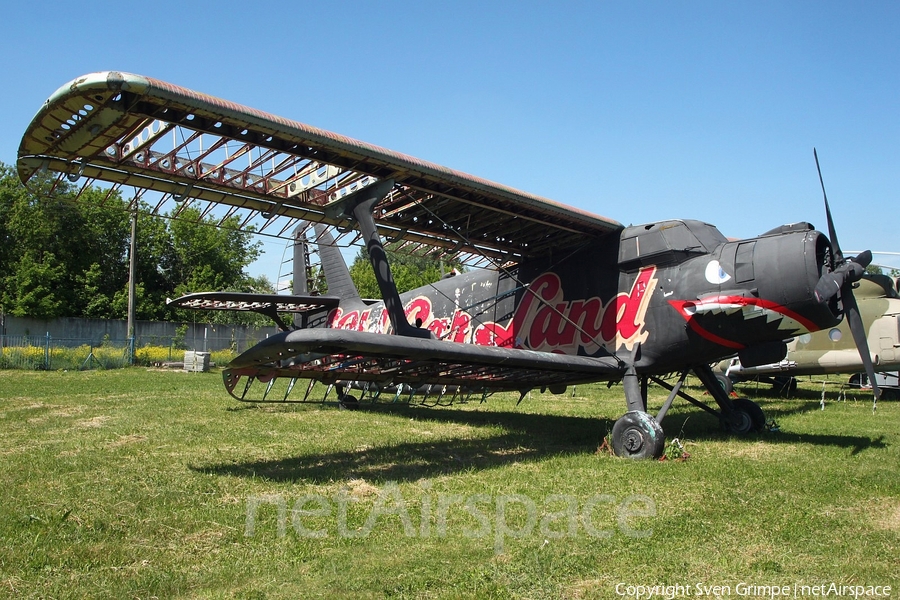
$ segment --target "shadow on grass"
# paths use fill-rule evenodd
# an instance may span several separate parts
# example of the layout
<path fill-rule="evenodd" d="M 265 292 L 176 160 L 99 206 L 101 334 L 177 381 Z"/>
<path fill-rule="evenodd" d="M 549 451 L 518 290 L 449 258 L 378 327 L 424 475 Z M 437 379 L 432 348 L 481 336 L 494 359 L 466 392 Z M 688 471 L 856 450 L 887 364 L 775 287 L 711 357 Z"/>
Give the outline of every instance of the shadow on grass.
<path fill-rule="evenodd" d="M 887 447 L 884 434 L 874 437 L 855 435 L 825 434 L 807 434 L 781 430 L 746 436 L 730 436 L 720 430 L 716 430 L 717 418 L 702 411 L 699 415 L 680 413 L 679 417 L 683 416 L 685 422 L 682 426 L 683 433 L 679 434 L 694 439 L 730 438 L 736 442 L 758 440 L 778 445 L 789 444 L 805 444 L 819 446 L 829 446 L 849 449 L 852 456 L 868 449 L 882 449 Z M 821 412 L 821 406 L 818 401 L 792 399 L 775 401 L 761 404 L 767 420 L 776 422 L 786 416 L 809 412 Z M 664 429 L 669 439 L 677 429 L 667 419 Z"/>
<path fill-rule="evenodd" d="M 884 434 L 874 438 L 859 436 L 844 436 L 829 434 L 806 434 L 786 432 L 777 432 L 777 434 L 765 437 L 767 440 L 778 444 L 810 444 L 820 446 L 835 446 L 847 448 L 851 450 L 850 454 L 854 456 L 865 450 L 872 449 L 882 449 L 887 447 Z"/>
<path fill-rule="evenodd" d="M 303 454 L 277 459 L 190 466 L 194 470 L 209 474 L 249 477 L 260 477 L 274 481 L 301 481 L 313 483 L 359 478 L 375 481 L 412 481 L 473 470 L 491 469 L 518 462 L 529 462 L 560 455 L 595 453 L 604 436 L 612 430 L 614 420 L 590 417 L 461 410 L 442 408 L 427 411 L 427 420 L 463 424 L 477 427 L 500 426 L 505 432 L 488 437 L 447 439 L 435 442 L 417 441 L 321 454 Z M 849 448 L 854 455 L 868 448 L 885 448 L 883 438 L 875 439 L 857 436 L 825 435 L 806 435 L 777 432 L 753 436 L 749 439 L 778 443 L 811 444 Z M 664 423 L 668 438 L 680 436 L 692 439 L 726 439 L 726 435 L 719 430 L 717 419 L 705 413 L 682 413 L 670 415 Z M 364 409 L 384 415 L 423 417 L 423 408 L 377 405 Z"/>
<path fill-rule="evenodd" d="M 805 387 L 801 387 L 788 391 L 776 388 L 766 383 L 760 384 L 758 388 L 753 383 L 740 383 L 735 386 L 735 391 L 748 397 L 761 399 L 774 398 L 789 401 L 805 401 L 819 403 L 822 397 L 822 390 Z M 831 383 L 825 390 L 826 402 L 833 401 L 843 392 L 847 395 L 847 400 L 851 399 L 859 401 L 872 401 L 873 395 L 871 389 L 861 389 L 857 387 L 842 387 L 837 384 Z M 880 400 L 895 400 L 896 396 L 892 393 L 897 391 L 892 389 L 884 389 Z"/>
<path fill-rule="evenodd" d="M 432 442 L 420 441 L 378 446 L 361 450 L 351 450 L 322 454 L 304 454 L 280 459 L 191 466 L 194 470 L 210 474 L 255 477 L 262 477 L 276 481 L 303 481 L 318 483 L 351 478 L 388 481 L 411 481 L 472 470 L 483 470 L 523 461 L 531 461 L 555 455 L 595 453 L 607 431 L 611 431 L 613 421 L 584 417 L 530 414 L 507 412 L 480 412 L 444 409 L 428 410 L 427 419 L 440 422 L 451 422 L 476 426 L 499 426 L 505 431 L 498 435 L 471 439 L 457 438 Z M 414 415 L 423 419 L 423 409 L 395 407 L 366 407 L 367 411 L 404 416 Z"/>

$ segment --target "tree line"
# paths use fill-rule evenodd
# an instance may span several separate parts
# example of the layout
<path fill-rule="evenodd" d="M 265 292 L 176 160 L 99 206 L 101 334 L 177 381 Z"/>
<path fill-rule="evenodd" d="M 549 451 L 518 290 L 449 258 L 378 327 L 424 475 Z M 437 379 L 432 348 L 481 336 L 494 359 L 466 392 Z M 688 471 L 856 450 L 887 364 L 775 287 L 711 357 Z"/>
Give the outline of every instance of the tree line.
<path fill-rule="evenodd" d="M 399 293 L 401 293 L 436 282 L 452 271 L 465 272 L 465 267 L 457 260 L 450 259 L 446 261 L 428 256 L 416 256 L 394 250 L 400 243 L 389 242 L 384 245 L 391 267 L 392 276 Z M 360 248 L 353 262 L 349 268 L 350 274 L 362 298 L 381 299 L 381 294 L 366 249 Z"/>
<path fill-rule="evenodd" d="M 92 187 L 82 190 L 66 181 L 58 182 L 53 174 L 36 175 L 25 188 L 13 168 L 0 162 L 0 312 L 44 320 L 62 317 L 127 319 L 128 299 L 129 253 L 132 214 L 129 200 L 118 191 Z M 243 270 L 259 256 L 261 244 L 253 241 L 252 229 L 239 231 L 239 217 L 230 217 L 219 228 L 214 217 L 201 218 L 200 210 L 189 206 L 181 210 L 177 219 L 150 215 L 150 207 L 142 203 L 138 211 L 136 233 L 135 318 L 140 319 L 262 325 L 272 324 L 268 319 L 254 313 L 178 310 L 166 306 L 166 299 L 201 291 L 233 291 L 274 293 L 273 285 L 265 276 L 251 277 Z M 401 293 L 436 281 L 452 269 L 465 270 L 457 260 L 445 264 L 431 257 L 415 257 L 393 251 L 393 244 L 386 244 L 395 281 Z M 363 298 L 381 298 L 365 249 L 361 249 L 350 267 L 351 275 Z"/>
<path fill-rule="evenodd" d="M 74 201 L 79 189 L 64 180 L 54 188 L 55 178 L 49 174 L 34 177 L 26 189 L 19 180 L 13 167 L 0 163 L 0 310 L 7 314 L 42 319 L 69 317 L 123 319 L 127 317 L 131 221 L 130 202 L 117 191 L 89 187 Z M 216 290 L 272 292 L 272 284 L 264 277 L 252 278 L 243 270 L 259 256 L 259 245 L 248 231 L 238 231 L 239 220 L 234 216 L 221 227 L 214 227 L 212 218 L 202 219 L 199 210 L 186 206 L 177 219 L 163 219 L 149 214 L 149 207 L 143 204 L 138 212 L 136 235 L 136 319 L 258 323 L 257 315 L 212 312 L 176 311 L 166 306 L 165 300 L 191 292 Z"/>

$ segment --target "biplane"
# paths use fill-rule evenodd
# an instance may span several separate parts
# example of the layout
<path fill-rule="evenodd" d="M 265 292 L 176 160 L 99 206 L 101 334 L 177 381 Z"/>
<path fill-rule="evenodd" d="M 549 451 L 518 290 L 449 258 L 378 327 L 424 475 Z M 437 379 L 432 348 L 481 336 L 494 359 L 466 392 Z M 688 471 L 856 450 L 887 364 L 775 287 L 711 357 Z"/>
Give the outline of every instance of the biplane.
<path fill-rule="evenodd" d="M 36 173 L 51 171 L 60 179 L 135 189 L 135 200 L 157 194 L 152 210 L 174 216 L 187 204 L 201 207 L 201 215 L 241 216 L 243 224 L 258 222 L 261 234 L 282 235 L 309 224 L 320 242 L 326 227 L 364 243 L 383 299 L 368 303 L 344 283 L 329 284 L 328 295 L 229 297 L 204 293 L 176 301 L 185 306 L 246 308 L 272 315 L 290 311 L 303 316 L 233 360 L 222 372 L 226 389 L 238 399 L 250 399 L 251 389 L 286 381 L 285 401 L 301 380 L 332 385 L 348 403 L 354 391 L 464 395 L 539 389 L 561 394 L 568 386 L 596 381 L 622 382 L 626 413 L 614 423 L 612 441 L 616 455 L 634 458 L 660 457 L 665 437 L 661 424 L 677 396 L 716 416 L 727 430 L 745 434 L 765 427 L 763 411 L 749 399 L 730 399 L 709 365 L 736 352 L 746 366 L 776 362 L 785 356 L 785 338 L 834 326 L 844 316 L 860 331 L 853 288 L 870 256 L 843 257 L 825 197 L 828 237 L 806 222 L 780 226 L 752 239 L 732 241 L 704 221 L 681 219 L 631 226 L 396 152 L 147 77 L 112 71 L 84 75 L 64 85 L 45 102 L 25 131 L 16 166 L 25 186 Z M 393 279 L 383 240 L 406 252 L 449 257 L 469 267 L 465 272 L 400 296 Z M 715 403 L 702 402 L 682 390 L 687 375 L 694 372 Z M 647 389 L 653 381 L 671 392 L 655 415 L 648 412 Z M 854 334 L 863 360 L 870 358 L 864 334 Z"/>

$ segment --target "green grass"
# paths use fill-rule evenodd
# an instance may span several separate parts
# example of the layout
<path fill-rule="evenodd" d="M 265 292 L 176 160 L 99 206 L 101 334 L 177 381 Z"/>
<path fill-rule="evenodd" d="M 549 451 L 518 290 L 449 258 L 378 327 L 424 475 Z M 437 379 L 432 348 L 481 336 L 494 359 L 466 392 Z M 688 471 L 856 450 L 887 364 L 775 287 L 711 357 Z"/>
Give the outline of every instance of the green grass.
<path fill-rule="evenodd" d="M 668 438 L 679 436 L 691 458 L 685 461 L 631 462 L 596 450 L 624 408 L 620 387 L 583 386 L 562 396 L 534 394 L 517 407 L 515 395 L 494 396 L 486 402 L 436 409 L 384 406 L 350 412 L 320 405 L 258 406 L 235 403 L 224 393 L 219 376 L 134 369 L 92 372 L 0 372 L 0 596 L 55 598 L 107 597 L 312 598 L 616 598 L 615 584 L 690 584 L 723 585 L 863 584 L 900 586 L 900 402 L 882 402 L 875 416 L 865 395 L 838 402 L 831 390 L 824 412 L 819 405 L 821 387 L 805 383 L 796 400 L 757 399 L 781 430 L 741 439 L 721 435 L 714 418 L 678 400 L 664 423 Z M 660 405 L 666 393 L 651 386 L 653 408 Z M 284 506 L 283 535 L 279 533 L 278 504 Z"/>

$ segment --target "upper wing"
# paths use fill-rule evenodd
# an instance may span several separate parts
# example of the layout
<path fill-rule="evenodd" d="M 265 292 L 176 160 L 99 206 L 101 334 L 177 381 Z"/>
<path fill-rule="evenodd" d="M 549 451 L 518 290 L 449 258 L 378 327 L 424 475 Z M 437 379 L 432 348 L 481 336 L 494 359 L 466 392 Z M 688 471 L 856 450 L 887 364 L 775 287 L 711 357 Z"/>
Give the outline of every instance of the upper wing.
<path fill-rule="evenodd" d="M 326 216 L 325 206 L 350 192 L 381 179 L 394 178 L 395 188 L 376 208 L 375 215 L 381 234 L 388 238 L 506 262 L 573 249 L 623 227 L 617 222 L 428 162 L 150 78 L 118 72 L 103 72 L 86 75 L 63 86 L 46 101 L 27 129 L 18 152 L 18 172 L 24 183 L 40 170 L 48 169 L 67 174 L 75 182 L 80 176 L 161 192 L 169 199 L 210 203 L 231 205 L 227 215 L 242 214 L 245 224 L 261 215 L 265 221 L 260 230 L 282 235 L 302 219 L 345 227 L 350 223 Z"/>
<path fill-rule="evenodd" d="M 254 378 L 267 382 L 277 377 L 312 379 L 328 383 L 343 382 L 370 382 L 385 386 L 405 383 L 417 386 L 424 382 L 436 385 L 458 386 L 470 391 L 527 390 L 537 386 L 571 385 L 580 383 L 621 378 L 625 368 L 614 358 L 574 356 L 520 349 L 512 349 L 337 329 L 314 328 L 280 333 L 266 339 L 233 360 L 222 374 L 230 394 L 243 400 L 234 391 L 242 377 L 249 378 L 244 394 Z"/>

